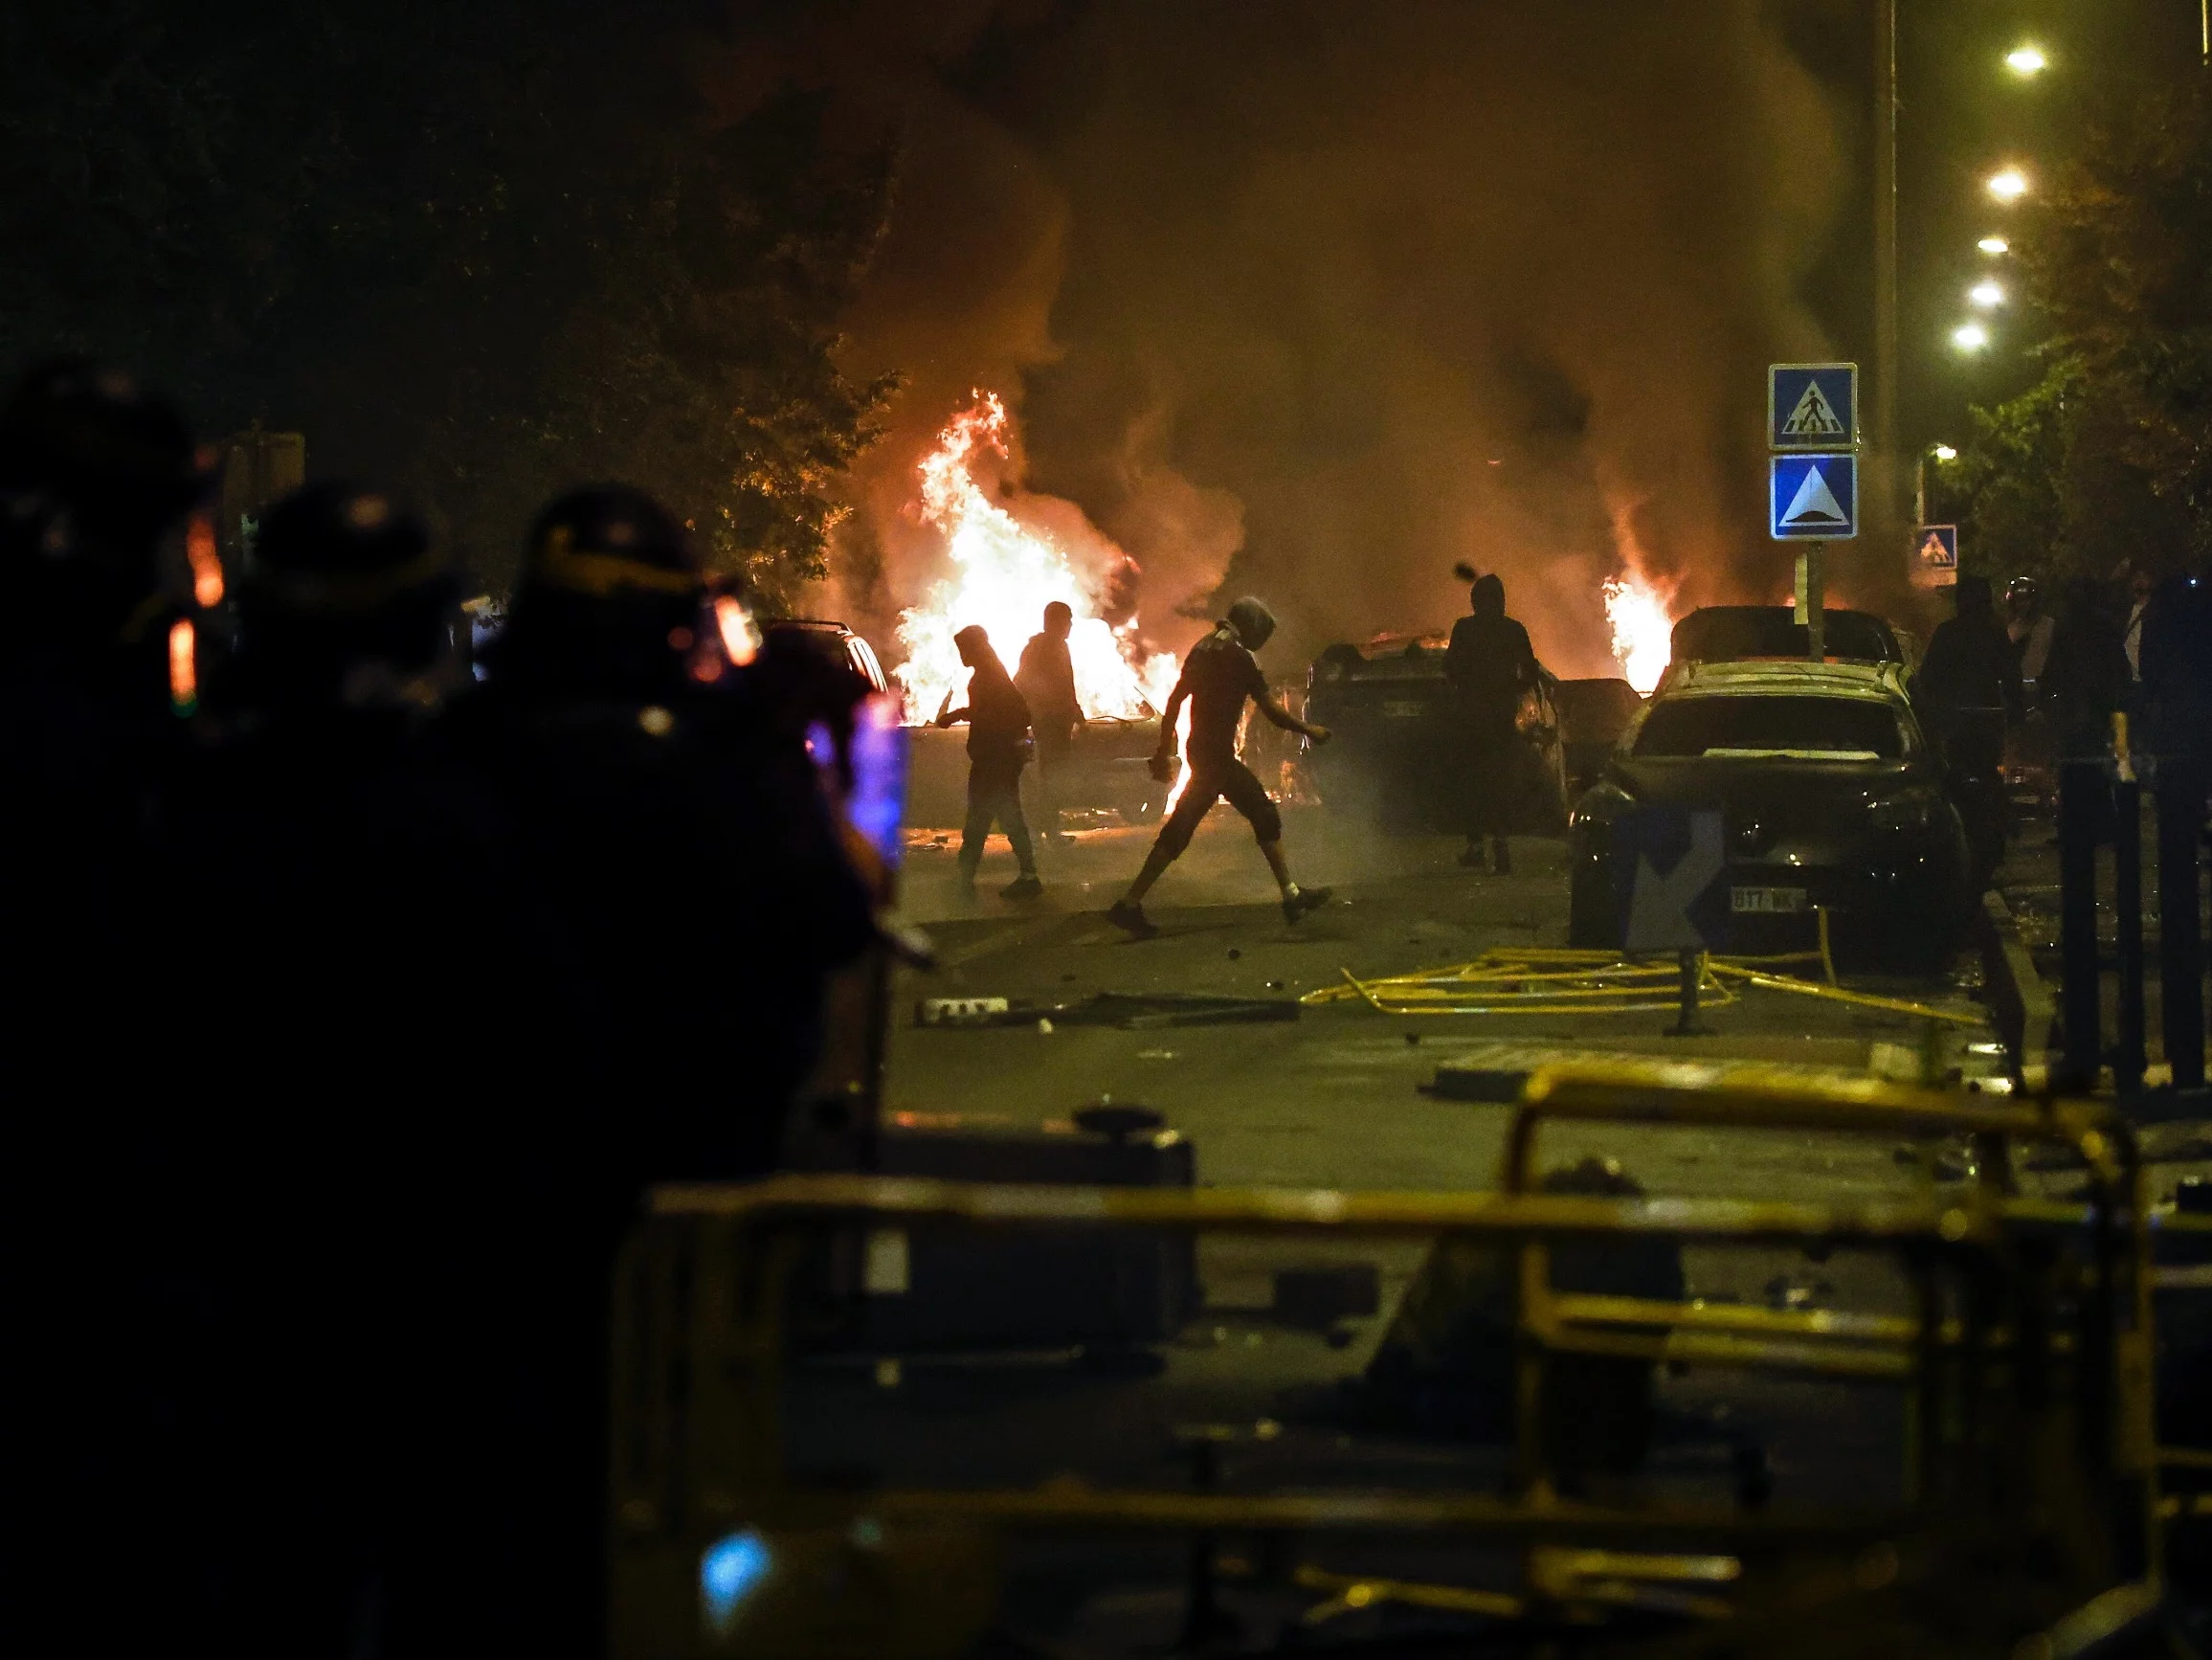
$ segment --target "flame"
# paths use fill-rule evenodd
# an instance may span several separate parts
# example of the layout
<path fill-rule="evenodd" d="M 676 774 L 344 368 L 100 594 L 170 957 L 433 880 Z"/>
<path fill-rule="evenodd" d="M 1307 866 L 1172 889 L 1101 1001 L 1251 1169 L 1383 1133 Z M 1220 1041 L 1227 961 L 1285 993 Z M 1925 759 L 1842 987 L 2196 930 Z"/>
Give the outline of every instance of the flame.
<path fill-rule="evenodd" d="M 1079 701 L 1087 716 L 1144 717 L 1162 707 L 1178 673 L 1174 656 L 1146 648 L 1134 617 L 1116 628 L 1098 614 L 1106 572 L 1080 572 L 1065 550 L 1049 537 L 1019 523 L 992 498 L 975 477 L 974 464 L 982 453 L 1008 456 L 1009 415 L 999 395 L 976 392 L 973 404 L 951 418 L 934 450 L 920 462 L 921 517 L 944 533 L 954 572 L 932 586 L 922 604 L 903 612 L 897 632 L 907 660 L 892 672 L 903 689 L 908 721 L 927 722 L 968 678 L 952 640 L 957 630 L 979 623 L 1011 672 L 1026 640 L 1040 628 L 1043 607 L 1056 600 L 1068 604 L 1076 617 L 1069 643 Z"/>
<path fill-rule="evenodd" d="M 1671 657 L 1671 625 L 1665 600 L 1643 579 L 1634 576 L 1607 579 L 1601 587 L 1612 638 L 1612 651 L 1626 679 L 1640 694 L 1647 695 L 1655 688 Z"/>
<path fill-rule="evenodd" d="M 172 707 L 178 714 L 190 714 L 196 708 L 197 696 L 196 633 L 193 622 L 188 618 L 180 618 L 172 624 L 168 639 L 168 653 Z"/>
<path fill-rule="evenodd" d="M 224 598 L 225 585 L 213 527 L 205 513 L 194 513 L 188 523 L 186 549 L 192 578 L 195 603 L 203 610 L 217 606 Z"/>

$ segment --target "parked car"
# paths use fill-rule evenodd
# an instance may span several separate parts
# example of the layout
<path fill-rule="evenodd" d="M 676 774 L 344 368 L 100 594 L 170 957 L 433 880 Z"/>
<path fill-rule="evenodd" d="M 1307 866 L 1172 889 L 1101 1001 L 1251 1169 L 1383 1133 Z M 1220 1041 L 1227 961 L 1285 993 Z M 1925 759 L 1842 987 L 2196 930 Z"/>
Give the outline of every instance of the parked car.
<path fill-rule="evenodd" d="M 889 690 L 889 682 L 870 642 L 840 621 L 816 618 L 779 618 L 765 623 L 764 633 L 785 633 L 800 637 L 830 660 L 841 662 L 867 683 L 874 692 Z"/>
<path fill-rule="evenodd" d="M 1805 661 L 1809 650 L 1807 626 L 1797 622 L 1793 609 L 1786 606 L 1709 606 L 1696 609 L 1678 620 L 1671 631 L 1671 659 L 1660 684 L 1663 689 L 1677 671 L 1692 663 L 1770 660 Z M 1833 661 L 1899 664 L 1909 673 L 1916 661 L 1904 637 L 1881 617 L 1856 610 L 1823 609 L 1824 656 Z"/>
<path fill-rule="evenodd" d="M 1447 636 L 1434 633 L 1416 636 L 1383 635 L 1362 644 L 1332 644 L 1318 657 L 1308 674 L 1305 718 L 1330 729 L 1332 740 L 1305 755 L 1305 773 L 1326 806 L 1372 813 L 1387 827 L 1459 830 L 1464 772 L 1458 759 L 1464 747 L 1444 669 Z M 1548 675 L 1524 699 L 1517 725 L 1528 746 L 1528 788 L 1522 792 L 1521 834 L 1556 834 L 1563 819 L 1568 791 L 1555 680 Z"/>
<path fill-rule="evenodd" d="M 1576 803 L 1570 828 L 1571 943 L 1593 948 L 1621 944 L 1622 899 L 1633 875 L 1617 857 L 1614 832 L 1622 817 L 1648 803 L 1719 809 L 1723 814 L 1734 950 L 1794 949 L 1810 941 L 1815 907 L 1830 911 L 1838 949 L 1845 954 L 1926 967 L 1948 958 L 1972 899 L 1967 842 L 1934 753 L 1912 714 L 1899 664 L 1775 662 L 1680 663 L 1624 733 L 1598 781 Z"/>

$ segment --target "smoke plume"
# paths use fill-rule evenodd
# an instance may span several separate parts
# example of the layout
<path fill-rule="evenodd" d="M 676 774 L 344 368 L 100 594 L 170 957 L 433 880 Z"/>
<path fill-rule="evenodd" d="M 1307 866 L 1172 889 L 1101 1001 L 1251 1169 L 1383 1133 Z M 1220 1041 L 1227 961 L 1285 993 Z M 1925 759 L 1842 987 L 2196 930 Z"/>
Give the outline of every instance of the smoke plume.
<path fill-rule="evenodd" d="M 888 434 L 855 477 L 838 598 L 877 631 L 926 587 L 940 552 L 911 513 L 913 462 L 973 387 L 1000 392 L 1027 432 L 1004 487 L 1017 514 L 1081 538 L 1091 525 L 1139 561 L 1147 631 L 1175 646 L 1235 592 L 1261 593 L 1282 614 L 1290 653 L 1376 631 L 1440 626 L 1464 607 L 1453 561 L 1502 573 L 1545 659 L 1564 673 L 1611 673 L 1599 582 L 1627 570 L 1675 591 L 1675 608 L 1786 588 L 1788 562 L 1764 536 L 1763 365 L 1825 349 L 1795 289 L 1830 227 L 1843 172 L 1831 110 L 1757 0 L 979 0 L 962 9 L 854 4 L 778 8 L 736 56 L 757 79 L 789 75 L 837 87 L 856 115 L 897 130 L 904 153 L 894 218 L 849 330 L 852 368 L 906 374 Z"/>

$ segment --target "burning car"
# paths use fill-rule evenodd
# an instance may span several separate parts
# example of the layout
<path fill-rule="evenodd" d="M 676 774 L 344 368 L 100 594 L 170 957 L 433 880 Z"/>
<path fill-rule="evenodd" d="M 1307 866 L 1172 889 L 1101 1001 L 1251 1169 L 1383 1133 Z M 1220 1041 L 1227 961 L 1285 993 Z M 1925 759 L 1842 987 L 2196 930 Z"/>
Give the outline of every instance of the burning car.
<path fill-rule="evenodd" d="M 1908 957 L 1923 968 L 1946 957 L 1971 900 L 1967 843 L 1958 815 L 1945 794 L 1939 764 L 1911 711 L 1898 663 L 1681 662 L 1623 735 L 1600 780 L 1577 801 L 1570 828 L 1571 944 L 1598 948 L 1620 944 L 1621 899 L 1632 873 L 1618 867 L 1613 829 L 1623 817 L 1645 803 L 1719 809 L 1723 815 L 1736 949 L 1794 949 L 1810 940 L 1815 907 L 1831 912 L 1839 951 L 1866 957 Z"/>
<path fill-rule="evenodd" d="M 1416 636 L 1382 635 L 1363 644 L 1332 644 L 1315 660 L 1307 678 L 1306 718 L 1330 729 L 1333 740 L 1305 756 L 1306 774 L 1326 806 L 1342 809 L 1372 809 L 1383 825 L 1455 831 L 1460 823 L 1461 769 L 1453 763 L 1463 744 L 1444 669 L 1448 638 L 1441 632 Z M 1559 683 L 1547 674 L 1524 698 L 1517 723 L 1531 756 L 1516 834 L 1554 834 L 1564 815 L 1568 790 L 1560 720 L 1555 701 Z"/>

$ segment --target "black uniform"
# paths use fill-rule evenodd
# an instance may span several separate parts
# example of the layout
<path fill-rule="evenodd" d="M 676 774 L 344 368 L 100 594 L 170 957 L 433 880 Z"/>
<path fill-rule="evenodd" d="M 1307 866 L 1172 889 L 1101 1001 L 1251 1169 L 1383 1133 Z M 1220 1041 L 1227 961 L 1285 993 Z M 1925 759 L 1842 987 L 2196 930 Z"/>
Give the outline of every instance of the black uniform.
<path fill-rule="evenodd" d="M 1525 785 L 1526 751 L 1517 729 L 1518 711 L 1525 693 L 1537 683 L 1538 665 L 1525 626 L 1504 614 L 1502 594 L 1495 612 L 1480 612 L 1458 620 L 1451 634 L 1445 666 L 1461 743 L 1465 834 L 1470 838 L 1506 836 L 1513 827 Z"/>
<path fill-rule="evenodd" d="M 1256 775 L 1238 757 L 1237 749 L 1246 700 L 1263 700 L 1267 694 L 1265 678 L 1252 652 L 1240 643 L 1228 626 L 1222 624 L 1193 648 L 1170 702 L 1187 695 L 1192 709 L 1185 755 L 1192 772 L 1188 786 L 1160 831 L 1159 843 L 1180 855 L 1215 801 L 1223 797 L 1250 822 L 1258 842 L 1279 841 L 1284 831 L 1280 811 Z"/>

